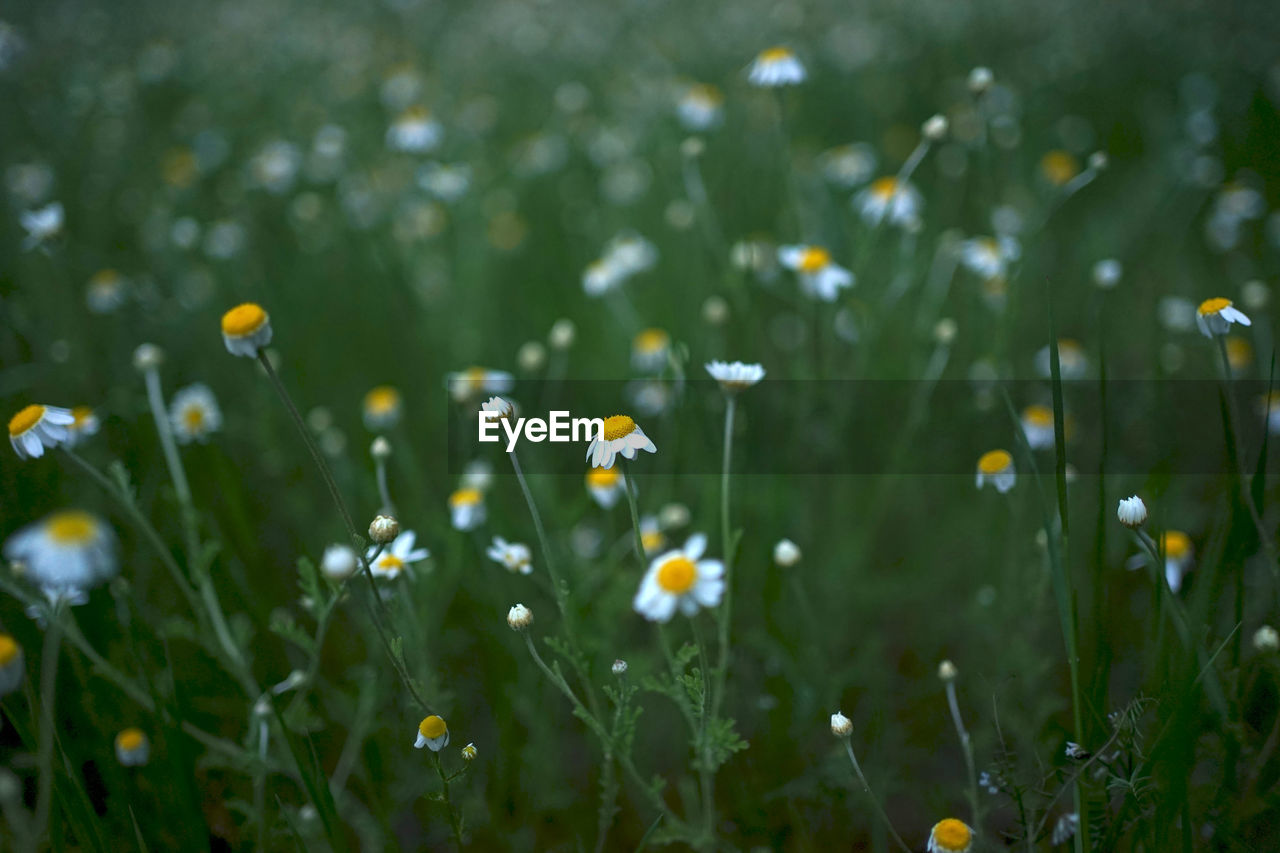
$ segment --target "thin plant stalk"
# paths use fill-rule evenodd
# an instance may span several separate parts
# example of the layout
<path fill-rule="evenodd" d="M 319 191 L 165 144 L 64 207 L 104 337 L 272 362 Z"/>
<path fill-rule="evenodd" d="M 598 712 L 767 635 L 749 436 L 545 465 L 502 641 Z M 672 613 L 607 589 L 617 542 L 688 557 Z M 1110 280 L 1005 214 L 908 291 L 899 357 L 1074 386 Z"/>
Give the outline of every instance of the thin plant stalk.
<path fill-rule="evenodd" d="M 37 763 L 39 770 L 36 806 L 32 823 L 30 841 L 32 850 L 38 849 L 38 843 L 48 829 L 52 804 L 54 733 L 57 672 L 62 636 L 61 620 L 55 617 L 63 608 L 62 603 L 54 603 L 54 614 L 46 630 L 41 660 L 40 699 Z"/>
<path fill-rule="evenodd" d="M 451 830 L 456 845 L 460 849 L 464 846 L 460 813 L 450 800 L 450 777 L 445 773 L 439 751 L 433 751 L 434 764 L 442 785 L 442 801 L 447 811 Z"/>
<path fill-rule="evenodd" d="M 629 469 L 624 476 L 624 484 L 632 521 L 633 543 L 635 552 L 642 569 L 646 567 L 646 556 L 640 529 L 640 524 L 635 486 Z"/>
<path fill-rule="evenodd" d="M 886 827 L 890 835 L 899 847 L 906 853 L 912 853 L 912 849 L 903 840 L 895 830 L 887 814 L 874 794 L 863 772 L 852 748 L 850 737 L 843 738 L 846 751 L 855 773 L 874 809 Z"/>
<path fill-rule="evenodd" d="M 960 713 L 954 679 L 947 679 L 945 687 L 950 713 L 961 744 L 965 759 L 969 780 L 969 793 L 972 823 L 976 829 L 981 826 L 976 768 L 970 735 L 964 724 Z"/>
<path fill-rule="evenodd" d="M 718 611 L 718 659 L 716 673 L 716 685 L 713 691 L 711 717 L 718 717 L 726 683 L 728 666 L 733 587 L 732 580 L 732 564 L 733 560 L 731 536 L 730 507 L 730 490 L 732 447 L 736 404 L 736 395 L 726 394 L 721 484 L 721 538 L 725 585 L 722 603 Z"/>

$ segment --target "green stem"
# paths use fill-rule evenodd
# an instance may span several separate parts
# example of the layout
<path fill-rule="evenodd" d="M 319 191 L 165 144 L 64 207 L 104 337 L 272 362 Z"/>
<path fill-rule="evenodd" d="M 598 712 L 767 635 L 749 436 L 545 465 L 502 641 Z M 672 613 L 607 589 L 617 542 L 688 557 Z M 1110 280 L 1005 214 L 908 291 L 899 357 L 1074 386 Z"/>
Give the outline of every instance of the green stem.
<path fill-rule="evenodd" d="M 445 773 L 439 751 L 433 751 L 433 756 L 436 769 L 442 784 L 442 800 L 446 808 L 454 841 L 460 850 L 464 845 L 462 834 L 462 827 L 460 815 L 452 803 L 450 797 L 450 777 Z"/>
<path fill-rule="evenodd" d="M 31 849 L 36 851 L 40 840 L 47 832 L 52 804 L 54 731 L 57 672 L 62 631 L 59 617 L 64 605 L 60 603 L 55 603 L 46 632 L 41 661 L 40 707 L 37 762 L 39 770 L 37 798 L 30 838 Z"/>
<path fill-rule="evenodd" d="M 849 737 L 843 738 L 847 753 L 855 773 L 876 812 L 883 822 L 892 838 L 905 853 L 912 853 L 911 849 L 902 839 L 894 828 L 887 814 L 872 791 L 861 768 L 854 752 Z"/>
<path fill-rule="evenodd" d="M 981 822 L 979 811 L 979 801 L 976 769 L 970 735 L 963 722 L 959 709 L 954 680 L 948 680 L 946 684 L 946 692 L 949 708 L 953 722 L 960 740 L 966 763 L 969 780 L 969 795 L 971 811 L 971 818 L 975 831 L 980 830 Z"/>
<path fill-rule="evenodd" d="M 730 510 L 730 486 L 732 449 L 736 403 L 736 397 L 731 394 L 726 396 L 721 483 L 721 532 L 724 572 L 724 590 L 722 602 L 717 614 L 718 630 L 718 657 L 715 688 L 712 692 L 712 718 L 718 717 L 726 686 L 729 657 L 733 592 L 732 575 L 733 556 L 732 552 Z"/>
<path fill-rule="evenodd" d="M 640 529 L 640 524 L 636 494 L 631 471 L 627 470 L 624 475 L 624 483 L 632 522 L 633 542 L 638 561 L 642 569 L 646 568 L 646 556 Z"/>

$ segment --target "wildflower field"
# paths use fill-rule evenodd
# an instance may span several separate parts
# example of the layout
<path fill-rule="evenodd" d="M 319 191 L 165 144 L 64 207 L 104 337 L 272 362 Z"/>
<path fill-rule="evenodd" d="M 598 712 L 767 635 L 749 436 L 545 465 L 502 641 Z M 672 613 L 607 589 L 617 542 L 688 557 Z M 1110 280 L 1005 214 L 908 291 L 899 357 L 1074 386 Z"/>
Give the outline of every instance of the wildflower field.
<path fill-rule="evenodd" d="M 706 2 L 229 0 L 205 4 L 16 0 L 0 8 L 0 395 L 11 440 L 0 463 L 0 850 L 965 851 L 1280 851 L 1280 399 L 1275 354 L 1280 252 L 1280 23 L 1273 4 L 975 0 Z"/>

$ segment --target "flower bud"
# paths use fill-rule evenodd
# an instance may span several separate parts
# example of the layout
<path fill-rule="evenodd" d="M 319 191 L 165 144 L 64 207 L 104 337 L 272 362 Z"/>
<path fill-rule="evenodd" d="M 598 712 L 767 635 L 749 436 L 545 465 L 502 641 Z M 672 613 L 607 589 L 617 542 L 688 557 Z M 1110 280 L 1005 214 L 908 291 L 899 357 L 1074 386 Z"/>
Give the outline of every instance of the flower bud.
<path fill-rule="evenodd" d="M 469 743 L 462 748 L 461 753 L 463 759 L 468 762 L 473 761 L 477 755 L 477 749 L 473 743 Z"/>
<path fill-rule="evenodd" d="M 143 343 L 136 348 L 133 355 L 133 364 L 136 370 L 144 372 L 156 369 L 163 363 L 164 357 L 163 351 L 156 345 L 148 343 Z"/>
<path fill-rule="evenodd" d="M 831 715 L 831 730 L 833 735 L 837 737 L 844 738 L 849 737 L 852 732 L 853 728 L 851 720 L 840 712 Z"/>
<path fill-rule="evenodd" d="M 628 665 L 626 661 L 621 659 L 616 659 L 612 665 L 612 671 L 615 676 L 621 676 L 626 673 L 628 669 Z"/>
<path fill-rule="evenodd" d="M 371 444 L 370 450 L 371 456 L 376 460 L 383 461 L 390 457 L 392 450 L 390 442 L 384 436 L 377 436 Z"/>
<path fill-rule="evenodd" d="M 1253 634 L 1253 642 L 1255 649 L 1261 652 L 1274 652 L 1280 649 L 1280 635 L 1275 628 L 1269 625 L 1263 625 Z"/>
<path fill-rule="evenodd" d="M 1117 517 L 1121 524 L 1132 529 L 1138 529 L 1144 524 L 1148 516 L 1147 508 L 1141 498 L 1135 495 L 1129 498 L 1121 499 L 1118 504 Z"/>
<path fill-rule="evenodd" d="M 775 563 L 779 566 L 785 568 L 789 568 L 797 564 L 800 560 L 802 556 L 801 550 L 795 543 L 788 539 L 782 539 L 775 544 L 773 552 L 773 558 Z"/>
<path fill-rule="evenodd" d="M 375 544 L 382 545 L 390 543 L 399 535 L 400 529 L 399 523 L 394 517 L 386 515 L 377 515 L 369 527 L 369 536 Z"/>
<path fill-rule="evenodd" d="M 921 129 L 921 133 L 926 140 L 930 142 L 938 142 L 945 138 L 949 125 L 947 118 L 940 114 L 936 114 L 924 122 Z"/>
<path fill-rule="evenodd" d="M 530 609 L 524 605 L 519 603 L 510 608 L 507 617 L 508 624 L 511 629 L 517 631 L 522 631 L 528 629 L 533 623 L 533 615 Z"/>
<path fill-rule="evenodd" d="M 945 683 L 953 682 L 958 677 L 958 671 L 955 665 L 949 660 L 943 660 L 938 667 L 938 678 Z"/>
<path fill-rule="evenodd" d="M 972 68 L 967 79 L 967 84 L 970 91 L 975 95 L 979 95 L 987 91 L 993 83 L 994 78 L 991 69 L 983 66 Z"/>

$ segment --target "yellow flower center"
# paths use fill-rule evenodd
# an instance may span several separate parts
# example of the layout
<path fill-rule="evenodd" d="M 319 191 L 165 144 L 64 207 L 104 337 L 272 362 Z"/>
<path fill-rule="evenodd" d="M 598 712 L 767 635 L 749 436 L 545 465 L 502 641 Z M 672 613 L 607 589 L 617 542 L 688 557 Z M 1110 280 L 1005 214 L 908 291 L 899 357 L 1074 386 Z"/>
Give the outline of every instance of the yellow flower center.
<path fill-rule="evenodd" d="M 960 820 L 953 818 L 946 818 L 934 826 L 932 833 L 932 838 L 935 845 L 946 851 L 959 851 L 966 850 L 971 843 L 972 835 L 970 828 Z"/>
<path fill-rule="evenodd" d="M 0 666 L 7 666 L 13 662 L 19 655 L 21 650 L 19 645 L 13 637 L 7 634 L 0 634 Z"/>
<path fill-rule="evenodd" d="M 1249 342 L 1242 338 L 1233 337 L 1226 340 L 1226 347 L 1229 363 L 1234 368 L 1242 368 L 1249 364 L 1253 356 L 1253 349 Z"/>
<path fill-rule="evenodd" d="M 206 419 L 205 412 L 199 406 L 193 405 L 186 408 L 182 414 L 182 420 L 187 429 L 193 432 L 197 432 L 203 429 Z"/>
<path fill-rule="evenodd" d="M 11 437 L 16 437 L 26 432 L 36 425 L 42 418 L 45 412 L 45 406 L 36 404 L 26 406 L 9 420 L 9 432 Z"/>
<path fill-rule="evenodd" d="M 431 715 L 423 719 L 419 726 L 419 733 L 424 737 L 432 739 L 438 738 L 445 734 L 447 730 L 446 722 L 439 716 L 435 715 Z"/>
<path fill-rule="evenodd" d="M 71 412 L 74 419 L 72 426 L 75 429 L 81 429 L 93 416 L 93 409 L 88 406 L 77 406 L 72 408 Z"/>
<path fill-rule="evenodd" d="M 667 592 L 678 595 L 688 592 L 693 586 L 697 578 L 697 570 L 695 564 L 685 556 L 679 555 L 666 560 L 659 568 L 657 574 L 657 583 Z"/>
<path fill-rule="evenodd" d="M 1201 303 L 1198 308 L 1198 313 L 1202 316 L 1220 313 L 1224 309 L 1232 305 L 1231 300 L 1220 297 L 1207 299 Z"/>
<path fill-rule="evenodd" d="M 458 490 L 451 494 L 449 501 L 451 507 L 458 507 L 474 505 L 480 503 L 482 499 L 482 494 L 480 490 L 475 488 L 464 488 Z"/>
<path fill-rule="evenodd" d="M 263 327 L 268 322 L 268 315 L 260 306 L 254 303 L 244 303 L 230 310 L 224 314 L 221 323 L 222 332 L 226 335 L 233 337 L 243 337 L 253 334 Z"/>
<path fill-rule="evenodd" d="M 1000 449 L 987 452 L 980 457 L 978 464 L 979 471 L 987 476 L 997 474 L 1009 468 L 1012 464 L 1012 458 L 1010 452 Z"/>
<path fill-rule="evenodd" d="M 635 429 L 635 421 L 627 415 L 614 415 L 604 419 L 604 439 L 610 441 L 617 440 L 631 434 Z"/>
<path fill-rule="evenodd" d="M 1047 152 L 1043 157 L 1040 164 L 1042 172 L 1049 181 L 1056 186 L 1061 186 L 1069 181 L 1079 173 L 1079 167 L 1077 161 L 1070 153 L 1060 150 Z"/>
<path fill-rule="evenodd" d="M 418 105 L 409 108 L 401 115 L 400 121 L 406 123 L 426 122 L 430 117 L 430 112 L 425 106 Z"/>
<path fill-rule="evenodd" d="M 978 248 L 985 253 L 993 257 L 999 257 L 1000 253 L 999 243 L 993 238 L 988 237 L 986 238 L 980 238 L 977 242 Z"/>
<path fill-rule="evenodd" d="M 695 84 L 688 90 L 687 95 L 690 99 L 701 102 L 703 104 L 710 106 L 718 105 L 723 99 L 719 90 L 714 86 L 707 84 Z"/>
<path fill-rule="evenodd" d="M 1043 405 L 1035 404 L 1025 408 L 1023 412 L 1023 419 L 1029 425 L 1035 427 L 1050 427 L 1053 423 L 1053 415 L 1052 410 Z"/>
<path fill-rule="evenodd" d="M 664 350 L 669 344 L 670 339 L 668 334 L 661 329 L 651 328 L 643 331 L 636 335 L 633 341 L 634 348 L 641 353 L 652 354 Z"/>
<path fill-rule="evenodd" d="M 597 468 L 589 471 L 586 476 L 588 486 L 595 488 L 611 488 L 617 485 L 619 478 L 619 473 L 617 468 Z"/>
<path fill-rule="evenodd" d="M 46 523 L 46 531 L 49 537 L 59 544 L 68 545 L 78 545 L 83 544 L 93 539 L 97 529 L 97 523 L 93 516 L 80 510 L 66 510 L 50 516 Z"/>
<path fill-rule="evenodd" d="M 882 200 L 887 200 L 896 192 L 898 184 L 896 178 L 891 176 L 887 176 L 878 179 L 871 184 L 870 189 L 871 194 L 876 198 Z"/>
<path fill-rule="evenodd" d="M 463 371 L 463 379 L 470 387 L 477 390 L 483 387 L 487 372 L 484 368 L 478 367 L 472 367 Z"/>
<path fill-rule="evenodd" d="M 641 532 L 641 542 L 642 546 L 646 552 L 651 552 L 661 547 L 665 541 L 664 535 L 659 530 L 654 529 Z"/>
<path fill-rule="evenodd" d="M 778 46 L 764 50 L 759 57 L 762 62 L 769 63 L 784 61 L 792 58 L 793 54 L 789 48 Z"/>
<path fill-rule="evenodd" d="M 1166 557 L 1175 560 L 1179 560 L 1188 556 L 1191 550 L 1191 542 L 1189 537 L 1186 533 L 1176 530 L 1169 530 L 1162 536 L 1162 546 Z"/>
<path fill-rule="evenodd" d="M 364 407 L 368 412 L 379 415 L 391 412 L 398 408 L 400 403 L 400 394 L 394 387 L 384 385 L 376 387 L 368 392 L 364 399 Z"/>
<path fill-rule="evenodd" d="M 140 729 L 131 727 L 123 730 L 117 735 L 116 744 L 120 749 L 129 752 L 136 750 L 144 744 L 145 740 L 145 735 Z"/>
<path fill-rule="evenodd" d="M 404 564 L 403 560 L 394 554 L 385 553 L 378 559 L 378 564 L 379 568 L 393 573 L 397 573 L 404 568 Z"/>
<path fill-rule="evenodd" d="M 92 276 L 90 280 L 90 285 L 95 288 L 112 289 L 119 285 L 121 278 L 119 272 L 114 269 L 107 268 L 99 271 Z"/>
<path fill-rule="evenodd" d="M 817 272 L 829 265 L 831 261 L 830 253 L 826 249 L 819 247 L 807 247 L 802 252 L 798 262 L 798 267 L 801 272 L 812 274 Z"/>

